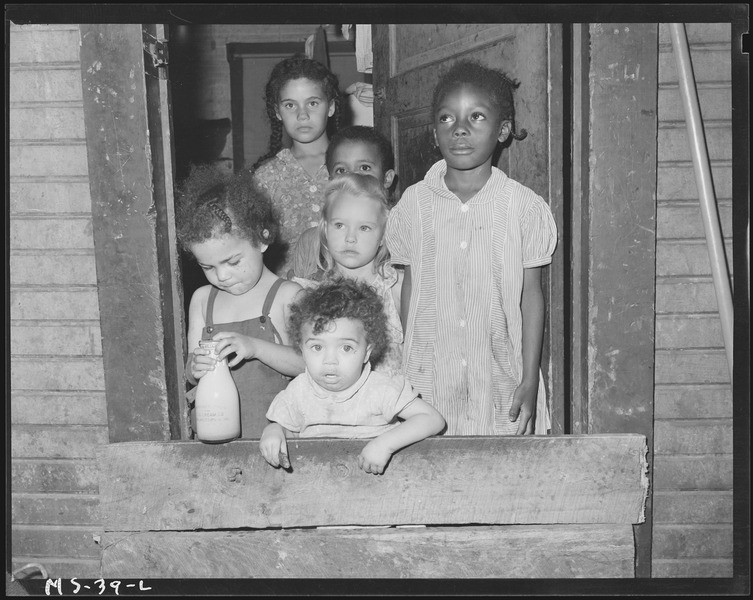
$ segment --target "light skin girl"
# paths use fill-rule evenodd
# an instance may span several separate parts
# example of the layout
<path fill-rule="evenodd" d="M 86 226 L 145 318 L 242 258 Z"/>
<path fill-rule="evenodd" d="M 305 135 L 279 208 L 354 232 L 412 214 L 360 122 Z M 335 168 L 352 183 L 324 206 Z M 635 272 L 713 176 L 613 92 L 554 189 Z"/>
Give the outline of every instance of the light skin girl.
<path fill-rule="evenodd" d="M 288 81 L 281 89 L 279 100 L 275 108 L 276 116 L 282 123 L 285 130 L 292 140 L 291 152 L 305 170 L 313 177 L 324 162 L 327 148 L 329 142 L 326 130 L 328 120 L 335 112 L 335 100 L 328 100 L 320 83 L 306 78 L 299 78 Z"/>

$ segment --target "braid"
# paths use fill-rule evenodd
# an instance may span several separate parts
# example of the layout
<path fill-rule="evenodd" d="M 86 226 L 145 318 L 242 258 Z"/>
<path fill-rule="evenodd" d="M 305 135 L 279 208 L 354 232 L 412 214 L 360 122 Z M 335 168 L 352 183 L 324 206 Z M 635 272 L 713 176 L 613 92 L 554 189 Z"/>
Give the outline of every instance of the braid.
<path fill-rule="evenodd" d="M 259 166 L 274 156 L 282 149 L 283 129 L 282 123 L 278 120 L 274 114 L 274 108 L 272 108 L 271 127 L 270 143 L 268 152 L 257 160 L 253 165 L 252 170 L 256 170 Z"/>

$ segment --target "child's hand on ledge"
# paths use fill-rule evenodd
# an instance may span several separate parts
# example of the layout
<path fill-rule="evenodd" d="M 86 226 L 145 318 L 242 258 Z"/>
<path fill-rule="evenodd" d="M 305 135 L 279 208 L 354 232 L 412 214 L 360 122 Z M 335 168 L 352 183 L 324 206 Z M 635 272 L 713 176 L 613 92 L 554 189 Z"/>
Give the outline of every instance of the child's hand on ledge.
<path fill-rule="evenodd" d="M 376 438 L 368 443 L 363 449 L 358 458 L 358 466 L 367 473 L 378 474 L 382 474 L 392 455 L 392 451 Z"/>
<path fill-rule="evenodd" d="M 276 423 L 271 423 L 264 428 L 259 444 L 259 448 L 264 458 L 271 466 L 276 467 L 290 468 L 290 463 L 288 459 L 288 455 L 285 431 L 283 427 Z"/>

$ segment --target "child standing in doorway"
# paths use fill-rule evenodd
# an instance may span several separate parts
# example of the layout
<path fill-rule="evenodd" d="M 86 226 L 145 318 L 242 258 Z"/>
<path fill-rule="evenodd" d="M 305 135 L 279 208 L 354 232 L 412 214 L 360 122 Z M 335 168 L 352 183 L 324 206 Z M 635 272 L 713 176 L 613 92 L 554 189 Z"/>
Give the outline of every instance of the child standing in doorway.
<path fill-rule="evenodd" d="M 318 223 L 323 190 L 328 180 L 325 155 L 329 142 L 328 126 L 331 120 L 336 129 L 338 123 L 340 96 L 338 78 L 322 64 L 303 55 L 295 55 L 278 63 L 273 69 L 265 89 L 266 106 L 272 129 L 269 151 L 254 164 L 254 181 L 270 198 L 281 219 L 281 231 L 279 243 L 269 250 L 268 262 L 278 274 L 287 277 L 290 267 L 289 247 L 305 229 L 314 226 Z M 290 148 L 283 148 L 283 131 L 293 143 Z"/>
<path fill-rule="evenodd" d="M 489 435 L 546 433 L 550 424 L 540 366 L 545 310 L 540 267 L 550 263 L 557 241 L 556 225 L 545 200 L 491 164 L 497 144 L 526 137 L 515 133 L 513 90 L 518 86 L 498 71 L 470 61 L 460 61 L 441 78 L 433 94 L 434 136 L 443 158 L 432 166 L 423 180 L 407 189 L 390 215 L 385 236 L 394 263 L 406 265 L 401 305 L 406 329 L 404 352 L 405 374 L 425 399 L 445 416 L 449 435 Z"/>
<path fill-rule="evenodd" d="M 334 179 L 346 173 L 352 173 L 360 175 L 368 175 L 377 179 L 384 187 L 389 208 L 393 205 L 390 192 L 396 175 L 394 169 L 394 155 L 389 141 L 371 127 L 355 125 L 344 128 L 334 135 L 327 149 L 326 156 L 326 165 L 330 179 Z M 302 233 L 292 250 L 292 268 L 294 276 L 308 278 L 321 267 L 320 242 L 320 227 L 312 227 Z"/>
<path fill-rule="evenodd" d="M 304 367 L 300 355 L 288 344 L 287 325 L 290 303 L 301 289 L 298 284 L 280 279 L 263 264 L 263 255 L 277 235 L 278 225 L 269 200 L 254 188 L 247 172 L 229 177 L 210 167 L 196 167 L 181 186 L 176 220 L 178 240 L 182 247 L 191 253 L 203 270 L 209 283 L 194 292 L 189 305 L 187 341 L 191 353 L 186 369 L 188 382 L 195 385 L 216 363 L 207 350 L 199 347 L 199 340 L 217 340 L 218 361 L 226 358 L 240 395 L 242 436 L 246 438 L 258 438 L 267 424 L 266 412 L 274 396 L 288 385 L 291 377 L 301 374 Z"/>
<path fill-rule="evenodd" d="M 291 307 L 290 338 L 301 351 L 306 367 L 305 373 L 295 378 L 288 387 L 275 398 L 266 416 L 272 423 L 265 429 L 260 442 L 260 450 L 268 463 L 276 467 L 284 466 L 288 454 L 286 439 L 290 434 L 301 437 L 373 438 L 363 449 L 358 459 L 359 467 L 368 473 L 382 474 L 393 453 L 404 447 L 440 432 L 446 423 L 436 410 L 419 398 L 408 381 L 399 376 L 393 377 L 371 370 L 370 358 L 382 352 L 388 340 L 385 316 L 379 298 L 369 286 L 356 280 L 343 279 L 324 283 L 318 287 L 305 290 Z"/>
<path fill-rule="evenodd" d="M 389 341 L 386 351 L 374 360 L 374 369 L 392 375 L 402 375 L 402 357 L 403 329 L 400 317 L 400 312 L 403 272 L 390 265 L 390 255 L 384 242 L 384 234 L 389 211 L 386 189 L 375 177 L 346 172 L 336 176 L 325 189 L 325 197 L 319 229 L 319 245 L 321 250 L 317 272 L 311 278 L 293 278 L 304 287 L 318 286 L 322 281 L 345 279 L 360 281 L 370 286 L 380 297 L 388 325 Z"/>

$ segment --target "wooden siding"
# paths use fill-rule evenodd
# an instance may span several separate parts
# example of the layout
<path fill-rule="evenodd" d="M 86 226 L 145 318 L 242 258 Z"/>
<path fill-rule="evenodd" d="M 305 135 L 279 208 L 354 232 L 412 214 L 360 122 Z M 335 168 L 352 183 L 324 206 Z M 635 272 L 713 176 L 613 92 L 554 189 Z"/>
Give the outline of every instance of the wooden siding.
<path fill-rule="evenodd" d="M 689 147 L 685 119 L 678 88 L 676 64 L 667 24 L 659 25 L 659 60 L 657 225 L 656 375 L 655 398 L 653 528 L 652 577 L 730 577 L 732 573 L 732 393 Z M 723 235 L 731 269 L 732 218 L 731 63 L 730 24 L 686 24 Z"/>
<path fill-rule="evenodd" d="M 13 569 L 30 562 L 42 563 L 51 577 L 90 577 L 97 574 L 101 550 L 94 537 L 99 526 L 96 448 L 109 442 L 103 383 L 102 348 L 98 308 L 79 54 L 80 36 L 77 25 L 36 25 L 18 26 L 11 24 L 9 50 L 9 101 L 10 280 L 11 528 Z"/>

